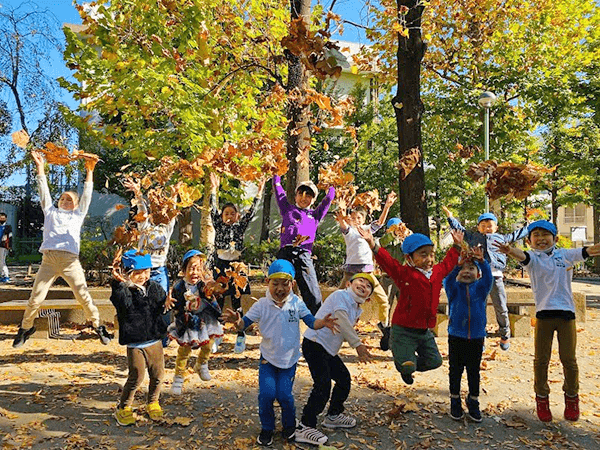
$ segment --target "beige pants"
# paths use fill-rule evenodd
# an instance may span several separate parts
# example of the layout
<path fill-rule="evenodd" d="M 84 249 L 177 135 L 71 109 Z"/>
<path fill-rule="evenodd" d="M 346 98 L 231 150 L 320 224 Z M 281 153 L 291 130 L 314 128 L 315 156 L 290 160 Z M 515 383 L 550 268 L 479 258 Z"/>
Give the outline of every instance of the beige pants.
<path fill-rule="evenodd" d="M 370 300 L 374 301 L 377 305 L 378 311 L 378 316 L 379 320 L 384 326 L 388 326 L 389 311 L 389 307 L 388 296 L 376 277 L 374 277 L 376 281 Z M 356 274 L 349 272 L 345 271 L 343 278 L 340 284 L 340 288 L 345 289 L 347 282 Z"/>
<path fill-rule="evenodd" d="M 87 319 L 91 320 L 93 327 L 98 327 L 100 324 L 99 312 L 90 295 L 87 286 L 84 272 L 77 255 L 69 252 L 53 250 L 48 250 L 44 252 L 41 265 L 36 275 L 30 298 L 25 311 L 21 325 L 22 329 L 30 329 L 33 325 L 34 320 L 37 316 L 38 311 L 46 297 L 48 291 L 56 279 L 60 276 L 65 280 L 73 291 L 76 299 L 82 306 Z"/>
<path fill-rule="evenodd" d="M 186 372 L 187 364 L 191 354 L 192 348 L 188 346 L 180 346 L 178 350 L 175 365 L 175 375 L 184 377 Z M 200 366 L 208 362 L 211 352 L 213 342 L 212 338 L 208 343 L 200 347 L 197 359 L 193 369 L 197 372 L 199 372 Z"/>

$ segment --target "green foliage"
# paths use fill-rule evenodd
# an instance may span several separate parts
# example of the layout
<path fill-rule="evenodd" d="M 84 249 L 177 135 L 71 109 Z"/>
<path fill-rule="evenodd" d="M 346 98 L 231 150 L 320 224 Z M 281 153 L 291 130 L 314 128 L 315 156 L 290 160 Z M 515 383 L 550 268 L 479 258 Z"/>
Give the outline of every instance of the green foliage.
<path fill-rule="evenodd" d="M 115 248 L 109 241 L 103 240 L 91 240 L 83 238 L 81 240 L 79 259 L 83 268 L 86 273 L 86 279 L 98 282 L 101 286 L 110 278 L 110 268 L 112 264 L 113 255 Z"/>
<path fill-rule="evenodd" d="M 344 239 L 342 233 L 334 233 L 334 234 L 317 238 L 313 246 L 313 254 L 316 258 L 313 260 L 316 272 L 320 282 L 324 282 L 335 285 L 340 282 L 342 275 L 341 266 L 345 263 L 346 250 Z"/>
<path fill-rule="evenodd" d="M 276 259 L 276 255 L 280 247 L 280 243 L 278 239 L 274 240 L 267 240 L 257 244 L 246 245 L 243 256 L 243 261 L 247 264 L 254 266 L 258 266 L 265 269 Z"/>

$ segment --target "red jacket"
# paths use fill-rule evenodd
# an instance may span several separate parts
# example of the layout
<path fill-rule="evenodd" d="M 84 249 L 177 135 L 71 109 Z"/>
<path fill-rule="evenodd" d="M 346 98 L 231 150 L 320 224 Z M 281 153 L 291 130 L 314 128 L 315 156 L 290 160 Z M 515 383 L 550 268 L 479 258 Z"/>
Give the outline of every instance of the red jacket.
<path fill-rule="evenodd" d="M 437 310 L 443 279 L 451 272 L 458 262 L 459 252 L 455 247 L 451 247 L 446 254 L 443 261 L 433 266 L 431 278 L 429 280 L 422 272 L 415 268 L 407 265 L 403 265 L 391 256 L 384 248 L 380 248 L 374 257 L 381 267 L 393 280 L 400 290 L 398 302 L 392 317 L 392 324 L 410 328 L 425 329 L 435 327 Z"/>

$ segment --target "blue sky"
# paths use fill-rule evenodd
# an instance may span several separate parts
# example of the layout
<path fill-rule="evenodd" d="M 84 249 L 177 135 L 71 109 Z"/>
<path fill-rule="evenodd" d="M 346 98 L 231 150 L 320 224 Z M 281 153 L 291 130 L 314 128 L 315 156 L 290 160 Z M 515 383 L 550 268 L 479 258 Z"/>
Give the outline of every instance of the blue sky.
<path fill-rule="evenodd" d="M 31 0 L 42 10 L 47 9 L 53 13 L 61 26 L 66 23 L 80 24 L 81 20 L 72 0 Z M 347 20 L 357 23 L 364 23 L 366 15 L 365 0 L 337 0 L 334 7 L 334 12 Z M 55 52 L 48 63 L 47 72 L 53 78 L 63 77 L 70 78 L 70 71 L 65 67 L 62 54 Z M 347 41 L 365 43 L 364 32 L 359 28 L 346 24 L 343 36 L 335 36 L 335 38 Z M 24 175 L 17 173 L 7 180 L 7 185 L 24 185 Z M 61 101 L 66 103 L 74 109 L 78 106 L 69 93 L 62 91 Z M 24 0 L 0 0 L 0 8 L 7 6 L 16 7 L 24 2 Z M 4 89 L 0 94 L 0 98 L 12 104 L 8 90 Z M 329 9 L 332 0 L 321 0 L 325 10 Z M 313 1 L 313 5 L 317 4 L 317 1 Z M 59 37 L 63 38 L 62 31 Z M 12 131 L 17 131 L 19 127 Z"/>

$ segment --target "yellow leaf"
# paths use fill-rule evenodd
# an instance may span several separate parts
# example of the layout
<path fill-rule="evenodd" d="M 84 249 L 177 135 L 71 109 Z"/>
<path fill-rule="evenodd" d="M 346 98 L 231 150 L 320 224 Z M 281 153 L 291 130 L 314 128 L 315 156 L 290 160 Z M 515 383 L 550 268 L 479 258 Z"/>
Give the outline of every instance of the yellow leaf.
<path fill-rule="evenodd" d="M 354 65 L 351 68 L 351 73 L 356 75 L 357 73 L 358 75 L 359 70 L 358 66 Z"/>

